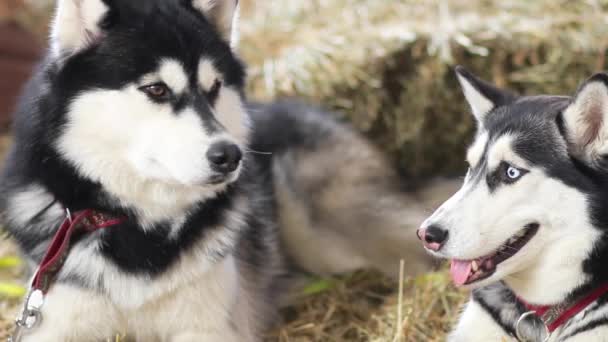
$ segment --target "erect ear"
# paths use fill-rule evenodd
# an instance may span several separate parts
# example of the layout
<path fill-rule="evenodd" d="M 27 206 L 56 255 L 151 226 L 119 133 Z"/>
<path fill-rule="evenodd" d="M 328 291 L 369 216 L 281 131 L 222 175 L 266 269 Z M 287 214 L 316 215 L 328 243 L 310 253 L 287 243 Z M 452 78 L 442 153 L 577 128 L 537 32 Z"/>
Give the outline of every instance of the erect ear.
<path fill-rule="evenodd" d="M 566 135 L 573 151 L 577 155 L 590 162 L 594 162 L 600 156 L 608 153 L 608 75 L 604 73 L 598 73 L 591 77 L 581 85 L 572 100 L 570 105 L 565 109 L 562 116 Z"/>
<path fill-rule="evenodd" d="M 58 0 L 55 18 L 51 30 L 51 44 L 52 52 L 57 56 L 65 54 L 71 54 L 80 50 L 99 39 L 103 34 L 102 29 L 103 21 L 109 10 L 107 3 L 101 0 Z"/>
<path fill-rule="evenodd" d="M 238 31 L 239 9 L 239 0 L 192 0 L 193 7 L 201 11 L 205 16 L 209 20 L 214 24 L 221 34 L 231 45 L 234 49 L 238 44 Z"/>
<path fill-rule="evenodd" d="M 485 117 L 490 112 L 496 107 L 507 104 L 515 99 L 516 96 L 512 93 L 498 88 L 493 85 L 478 78 L 461 66 L 457 66 L 455 70 L 457 77 L 467 101 L 472 110 L 473 115 L 474 115 L 481 126 Z"/>

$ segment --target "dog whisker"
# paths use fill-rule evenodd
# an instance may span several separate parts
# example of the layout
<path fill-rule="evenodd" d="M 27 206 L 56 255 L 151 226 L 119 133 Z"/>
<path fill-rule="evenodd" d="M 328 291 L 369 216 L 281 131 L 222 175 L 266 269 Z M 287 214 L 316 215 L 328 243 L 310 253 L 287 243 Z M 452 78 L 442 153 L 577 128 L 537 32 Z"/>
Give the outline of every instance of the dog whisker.
<path fill-rule="evenodd" d="M 270 152 L 266 152 L 253 150 L 249 149 L 245 149 L 245 152 L 248 153 L 254 154 L 267 155 L 271 155 L 274 153 Z"/>

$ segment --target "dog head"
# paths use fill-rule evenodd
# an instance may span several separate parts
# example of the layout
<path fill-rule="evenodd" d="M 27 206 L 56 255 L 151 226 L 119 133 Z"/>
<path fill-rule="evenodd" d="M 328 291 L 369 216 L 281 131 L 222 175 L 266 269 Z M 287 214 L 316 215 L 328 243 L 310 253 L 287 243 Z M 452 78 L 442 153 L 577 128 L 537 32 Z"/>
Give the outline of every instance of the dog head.
<path fill-rule="evenodd" d="M 234 34 L 239 0 L 59 0 L 52 31 L 47 95 L 53 102 L 42 105 L 49 125 L 54 125 L 51 144 L 61 158 L 82 177 L 97 184 L 114 199 L 136 210 L 153 221 L 173 215 L 195 202 L 215 195 L 238 178 L 247 141 L 249 120 L 243 104 L 244 68 L 234 52 L 236 34 Z"/>
<path fill-rule="evenodd" d="M 572 98 L 556 96 L 519 96 L 492 86 L 459 67 L 457 77 L 478 124 L 476 137 L 467 154 L 469 169 L 461 189 L 424 222 L 418 234 L 429 251 L 439 257 L 451 259 L 451 274 L 455 284 L 474 287 L 504 279 L 522 298 L 538 304 L 552 304 L 563 299 L 566 294 L 606 273 L 597 266 L 600 259 L 605 257 L 602 228 L 606 227 L 606 183 L 608 173 L 604 161 L 608 148 L 608 74 L 598 74 L 586 81 Z"/>

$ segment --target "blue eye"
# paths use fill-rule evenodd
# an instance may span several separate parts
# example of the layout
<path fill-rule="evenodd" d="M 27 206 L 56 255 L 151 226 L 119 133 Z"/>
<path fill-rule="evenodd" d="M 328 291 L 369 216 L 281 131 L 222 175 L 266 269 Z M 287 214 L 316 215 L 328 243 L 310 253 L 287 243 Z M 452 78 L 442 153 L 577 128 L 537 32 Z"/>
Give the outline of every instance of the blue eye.
<path fill-rule="evenodd" d="M 506 170 L 506 174 L 508 178 L 512 180 L 516 180 L 520 178 L 522 174 L 522 172 L 518 169 L 512 166 L 509 166 Z"/>

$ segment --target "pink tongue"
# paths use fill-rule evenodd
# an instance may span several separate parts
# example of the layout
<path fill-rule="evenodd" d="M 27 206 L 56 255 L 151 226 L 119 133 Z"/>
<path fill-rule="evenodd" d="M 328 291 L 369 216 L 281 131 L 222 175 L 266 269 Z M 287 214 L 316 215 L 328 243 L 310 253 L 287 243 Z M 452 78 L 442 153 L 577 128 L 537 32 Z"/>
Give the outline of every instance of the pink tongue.
<path fill-rule="evenodd" d="M 471 261 L 467 261 L 452 259 L 451 262 L 450 273 L 453 281 L 457 286 L 461 286 L 465 284 L 468 278 L 470 273 L 471 273 L 472 267 Z"/>

